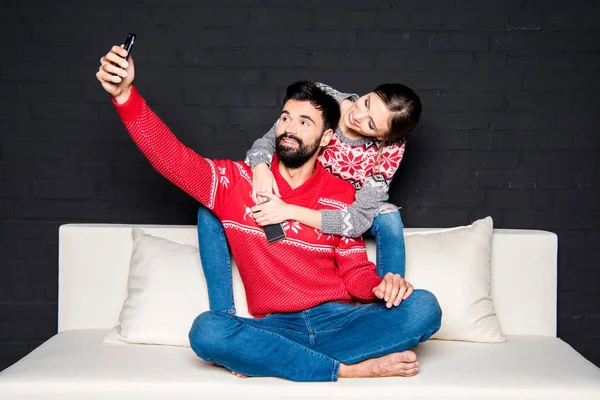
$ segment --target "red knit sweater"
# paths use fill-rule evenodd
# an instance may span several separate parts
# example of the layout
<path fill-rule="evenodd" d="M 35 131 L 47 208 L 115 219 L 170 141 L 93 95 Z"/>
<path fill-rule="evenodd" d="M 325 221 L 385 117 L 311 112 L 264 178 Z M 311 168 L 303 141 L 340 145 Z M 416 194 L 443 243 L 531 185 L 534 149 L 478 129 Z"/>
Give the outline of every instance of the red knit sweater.
<path fill-rule="evenodd" d="M 245 287 L 249 312 L 256 317 L 272 313 L 301 311 L 329 301 L 351 302 L 353 298 L 365 302 L 376 300 L 371 290 L 381 282 L 374 264 L 368 261 L 363 240 L 323 234 L 318 230 L 295 221 L 283 223 L 287 238 L 272 244 L 268 243 L 262 228 L 254 221 L 250 209 L 254 204 L 251 197 L 252 183 L 252 171 L 245 163 L 226 160 L 210 160 L 202 157 L 181 143 L 150 108 L 134 87 L 128 101 L 121 105 L 113 101 L 118 113 L 136 144 L 159 173 L 213 211 L 222 222 Z M 272 170 L 283 200 L 287 203 L 314 209 L 339 209 L 348 207 L 353 202 L 355 190 L 352 185 L 330 174 L 318 162 L 313 175 L 300 187 L 293 190 L 277 169 L 278 162 L 275 156 Z"/>

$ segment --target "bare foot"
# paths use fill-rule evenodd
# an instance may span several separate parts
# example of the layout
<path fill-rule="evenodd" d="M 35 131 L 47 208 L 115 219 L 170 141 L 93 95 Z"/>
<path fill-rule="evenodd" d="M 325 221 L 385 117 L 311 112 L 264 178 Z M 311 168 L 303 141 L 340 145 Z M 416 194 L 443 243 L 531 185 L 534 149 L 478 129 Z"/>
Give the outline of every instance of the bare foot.
<path fill-rule="evenodd" d="M 248 378 L 248 376 L 232 371 L 229 372 L 233 373 L 231 374 L 239 378 Z"/>
<path fill-rule="evenodd" d="M 239 378 L 248 378 L 248 376 L 232 371 L 229 372 L 233 373 L 231 374 Z M 223 368 L 226 368 L 214 362 L 209 362 L 208 364 L 212 366 Z"/>
<path fill-rule="evenodd" d="M 341 378 L 352 378 L 387 377 L 395 376 L 404 377 L 408 377 L 416 375 L 419 369 L 419 363 L 414 352 L 408 350 L 403 352 L 390 354 L 379 358 L 370 359 L 354 364 L 348 365 L 341 363 L 338 375 Z"/>

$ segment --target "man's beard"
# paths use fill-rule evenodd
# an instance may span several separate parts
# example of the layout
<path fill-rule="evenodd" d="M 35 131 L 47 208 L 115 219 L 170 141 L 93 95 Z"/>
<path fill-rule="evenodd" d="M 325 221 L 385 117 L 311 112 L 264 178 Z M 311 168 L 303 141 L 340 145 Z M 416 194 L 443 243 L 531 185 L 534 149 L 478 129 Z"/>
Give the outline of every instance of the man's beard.
<path fill-rule="evenodd" d="M 305 145 L 302 139 L 292 134 L 285 133 L 276 139 L 276 153 L 278 157 L 286 167 L 294 169 L 302 166 L 318 151 L 322 135 L 311 145 Z M 298 148 L 293 148 L 281 145 L 282 140 L 286 138 L 294 140 L 298 143 Z"/>

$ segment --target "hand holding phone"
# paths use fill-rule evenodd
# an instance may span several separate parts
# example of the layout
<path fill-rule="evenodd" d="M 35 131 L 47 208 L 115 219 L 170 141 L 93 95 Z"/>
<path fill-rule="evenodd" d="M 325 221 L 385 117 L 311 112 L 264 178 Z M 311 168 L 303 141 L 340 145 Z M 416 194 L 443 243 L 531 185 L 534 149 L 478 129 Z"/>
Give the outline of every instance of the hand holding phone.
<path fill-rule="evenodd" d="M 131 54 L 132 48 L 135 42 L 136 37 L 136 33 L 129 33 L 123 45 L 123 49 L 127 51 L 128 52 L 126 58 L 125 56 L 125 60 L 127 60 Z M 122 69 L 122 66 L 115 63 L 112 63 L 116 66 Z"/>

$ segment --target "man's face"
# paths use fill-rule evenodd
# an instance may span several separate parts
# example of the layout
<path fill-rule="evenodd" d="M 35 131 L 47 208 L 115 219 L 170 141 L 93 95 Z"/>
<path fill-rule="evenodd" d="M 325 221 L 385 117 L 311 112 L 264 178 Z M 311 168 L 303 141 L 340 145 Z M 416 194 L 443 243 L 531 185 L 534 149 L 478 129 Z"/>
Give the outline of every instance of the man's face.
<path fill-rule="evenodd" d="M 286 167 L 293 168 L 297 168 L 305 164 L 319 149 L 323 132 L 323 124 L 321 111 L 316 109 L 309 101 L 305 101 L 290 100 L 284 105 L 276 131 L 276 154 Z"/>

